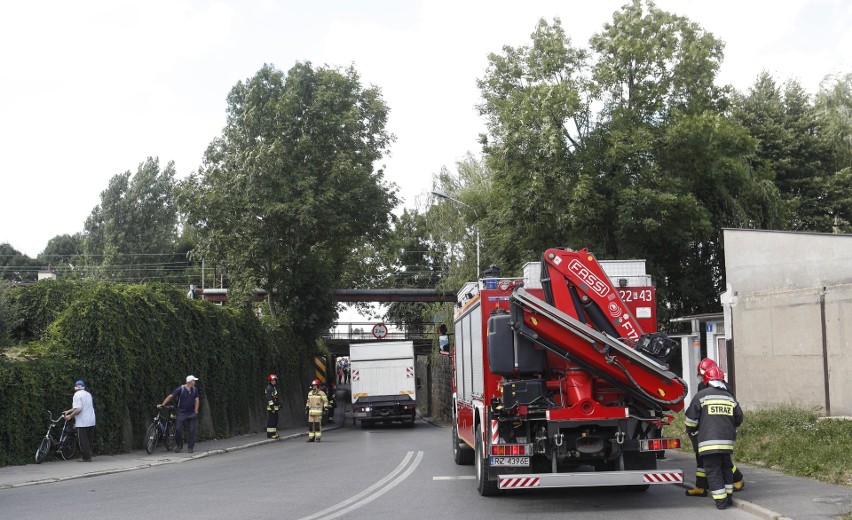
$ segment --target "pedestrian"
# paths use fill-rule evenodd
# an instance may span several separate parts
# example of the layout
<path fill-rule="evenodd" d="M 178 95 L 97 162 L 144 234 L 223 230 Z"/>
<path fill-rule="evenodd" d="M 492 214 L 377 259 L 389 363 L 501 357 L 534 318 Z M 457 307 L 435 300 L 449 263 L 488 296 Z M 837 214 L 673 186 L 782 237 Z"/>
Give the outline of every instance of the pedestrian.
<path fill-rule="evenodd" d="M 346 384 L 350 384 L 350 368 L 348 364 L 344 366 L 344 376 Z"/>
<path fill-rule="evenodd" d="M 344 380 L 344 371 L 342 365 L 338 366 L 337 373 L 337 378 L 338 384 L 343 384 Z"/>
<path fill-rule="evenodd" d="M 716 366 L 710 366 L 705 372 L 707 387 L 697 393 L 687 409 L 685 422 L 687 433 L 692 434 L 697 431 L 698 454 L 702 459 L 707 479 L 709 491 L 718 509 L 725 509 L 733 504 L 732 498 L 733 488 L 733 465 L 732 458 L 737 429 L 743 421 L 743 413 L 738 403 L 728 390 L 724 382 L 721 370 Z"/>
<path fill-rule="evenodd" d="M 698 445 L 697 440 L 692 445 L 696 459 L 696 482 L 694 487 L 686 491 L 686 496 L 706 497 L 708 486 L 706 474 L 702 460 L 698 453 Z M 715 361 L 709 358 L 705 358 L 697 365 L 697 372 L 700 379 L 698 387 L 698 392 L 707 387 L 706 371 L 711 366 L 719 367 Z M 733 462 L 733 492 L 739 492 L 745 487 L 744 477 L 740 469 Z M 730 392 L 730 388 L 726 384 L 726 389 Z"/>
<path fill-rule="evenodd" d="M 277 383 L 277 376 L 271 373 L 268 377 L 268 384 L 265 391 L 267 403 L 267 410 L 268 414 L 266 431 L 268 439 L 278 439 L 279 437 L 277 430 L 280 406 Z"/>
<path fill-rule="evenodd" d="M 319 387 L 321 382 L 317 379 L 312 380 L 312 387 L 308 394 L 305 408 L 308 418 L 309 433 L 307 442 L 321 442 L 323 412 L 328 408 L 328 400 L 326 395 Z"/>
<path fill-rule="evenodd" d="M 78 380 L 75 384 L 74 389 L 75 391 L 72 402 L 72 409 L 65 411 L 63 415 L 66 421 L 70 420 L 74 417 L 78 442 L 82 455 L 81 462 L 91 462 L 95 430 L 96 417 L 91 394 L 86 390 L 86 386 L 83 380 Z"/>
<path fill-rule="evenodd" d="M 177 401 L 177 413 L 175 439 L 176 443 L 175 453 L 179 453 L 182 449 L 183 445 L 183 432 L 184 428 L 188 428 L 188 452 L 193 454 L 196 437 L 197 427 L 197 417 L 200 403 L 199 392 L 195 385 L 199 379 L 192 375 L 187 375 L 185 384 L 181 385 L 174 390 L 171 394 L 167 395 L 162 404 L 157 407 L 160 408 L 165 406 L 174 399 Z"/>

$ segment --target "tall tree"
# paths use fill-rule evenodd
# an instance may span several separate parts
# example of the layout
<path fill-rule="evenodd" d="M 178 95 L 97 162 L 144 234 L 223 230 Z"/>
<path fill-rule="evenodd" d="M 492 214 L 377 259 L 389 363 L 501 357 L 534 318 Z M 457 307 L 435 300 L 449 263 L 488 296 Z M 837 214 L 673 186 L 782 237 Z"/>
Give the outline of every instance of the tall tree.
<path fill-rule="evenodd" d="M 823 184 L 825 196 L 823 201 L 824 215 L 830 219 L 831 231 L 848 233 L 852 231 L 852 72 L 844 75 L 830 76 L 825 79 L 816 98 L 815 106 L 819 125 L 819 138 L 828 151 L 825 163 L 826 177 Z"/>
<path fill-rule="evenodd" d="M 490 54 L 484 79 L 477 81 L 484 101 L 479 108 L 487 123 L 488 135 L 482 137 L 483 149 L 492 176 L 493 199 L 488 206 L 488 222 L 494 224 L 487 237 L 493 244 L 493 260 L 510 269 L 517 268 L 525 261 L 541 253 L 542 244 L 567 244 L 573 236 L 568 228 L 565 208 L 579 169 L 577 154 L 586 148 L 585 139 L 590 129 L 590 102 L 586 73 L 588 52 L 573 46 L 558 18 L 551 25 L 541 19 L 532 35 L 532 45 L 515 48 L 505 45 L 502 54 Z"/>
<path fill-rule="evenodd" d="M 335 313 L 333 290 L 346 275 L 342 272 L 354 251 L 387 232 L 390 211 L 397 202 L 393 188 L 383 181 L 383 170 L 373 168 L 394 138 L 385 130 L 388 110 L 377 87 L 363 88 L 355 69 L 314 68 L 309 62 L 298 63 L 285 74 L 266 64 L 252 77 L 238 83 L 228 95 L 227 123 L 221 136 L 213 141 L 205 154 L 203 167 L 183 183 L 179 201 L 199 235 L 195 255 L 226 264 L 233 295 L 249 294 L 257 288 L 267 290 L 270 313 L 289 322 L 297 332 L 310 337 L 330 326 Z"/>
<path fill-rule="evenodd" d="M 108 187 L 101 194 L 101 203 L 95 207 L 85 222 L 85 235 L 83 245 L 87 265 L 91 268 L 94 275 L 122 281 L 140 281 L 147 278 L 161 279 L 166 271 L 167 263 L 172 262 L 177 236 L 178 213 L 174 199 L 175 173 L 174 163 L 170 162 L 161 171 L 158 158 L 149 158 L 140 164 L 134 175 L 128 170 L 111 178 Z"/>
<path fill-rule="evenodd" d="M 745 160 L 756 144 L 738 122 L 728 117 L 726 92 L 714 83 L 723 55 L 723 43 L 689 19 L 662 11 L 649 1 L 635 0 L 621 8 L 590 41 L 589 51 L 574 47 L 558 23 L 539 22 L 529 47 L 504 47 L 502 55 L 491 55 L 485 78 L 479 82 L 489 134 L 483 141 L 487 162 L 493 174 L 495 210 L 489 222 L 497 222 L 492 254 L 507 261 L 507 268 L 515 270 L 551 246 L 588 247 L 601 258 L 643 257 L 657 280 L 663 301 L 661 318 L 717 309 L 719 291 L 724 290 L 721 228 L 725 226 L 765 226 L 778 219 L 778 195 L 770 180 L 753 175 Z"/>

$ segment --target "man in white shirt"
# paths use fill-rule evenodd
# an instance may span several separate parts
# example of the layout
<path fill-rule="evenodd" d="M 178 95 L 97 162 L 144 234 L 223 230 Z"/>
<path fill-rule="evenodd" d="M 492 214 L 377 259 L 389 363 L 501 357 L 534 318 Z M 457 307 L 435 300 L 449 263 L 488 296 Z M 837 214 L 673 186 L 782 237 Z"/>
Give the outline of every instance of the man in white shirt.
<path fill-rule="evenodd" d="M 86 389 L 84 381 L 78 380 L 75 384 L 75 392 L 72 403 L 72 408 L 64 413 L 65 420 L 77 419 L 75 424 L 78 442 L 82 453 L 82 462 L 90 462 L 92 459 L 92 451 L 94 438 L 96 418 L 91 394 Z"/>

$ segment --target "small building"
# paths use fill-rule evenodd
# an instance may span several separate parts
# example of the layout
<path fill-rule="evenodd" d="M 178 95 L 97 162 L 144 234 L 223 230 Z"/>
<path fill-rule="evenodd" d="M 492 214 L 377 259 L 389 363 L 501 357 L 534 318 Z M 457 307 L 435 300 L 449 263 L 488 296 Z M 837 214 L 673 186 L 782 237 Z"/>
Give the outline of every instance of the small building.
<path fill-rule="evenodd" d="M 777 405 L 793 405 L 817 410 L 826 415 L 852 415 L 852 235 L 837 234 L 733 229 L 724 229 L 723 233 L 727 289 L 721 296 L 726 337 L 736 362 L 735 381 L 738 401 L 747 408 Z"/>
<path fill-rule="evenodd" d="M 37 271 L 37 281 L 46 280 L 56 280 L 57 276 L 50 266 L 46 269 Z"/>

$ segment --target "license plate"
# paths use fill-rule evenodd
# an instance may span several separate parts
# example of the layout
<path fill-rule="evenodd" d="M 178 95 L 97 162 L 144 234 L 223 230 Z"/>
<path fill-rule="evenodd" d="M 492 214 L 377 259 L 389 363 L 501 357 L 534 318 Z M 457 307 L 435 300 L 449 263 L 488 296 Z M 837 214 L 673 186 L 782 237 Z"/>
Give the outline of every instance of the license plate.
<path fill-rule="evenodd" d="M 530 466 L 530 459 L 528 456 L 520 457 L 492 456 L 491 458 L 490 465 L 493 467 L 501 467 L 524 466 Z"/>

